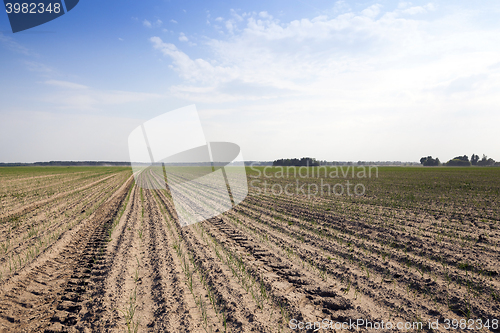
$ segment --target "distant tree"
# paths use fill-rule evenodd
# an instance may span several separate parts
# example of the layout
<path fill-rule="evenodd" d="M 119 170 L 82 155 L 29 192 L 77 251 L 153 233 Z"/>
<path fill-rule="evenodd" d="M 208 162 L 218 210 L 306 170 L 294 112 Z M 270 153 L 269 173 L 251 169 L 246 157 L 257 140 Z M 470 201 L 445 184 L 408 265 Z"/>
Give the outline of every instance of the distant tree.
<path fill-rule="evenodd" d="M 433 156 L 429 156 L 427 157 L 423 157 L 420 159 L 420 163 L 424 166 L 439 166 L 441 163 L 438 158 L 435 159 L 431 157 Z"/>
<path fill-rule="evenodd" d="M 466 155 L 462 155 L 464 156 L 458 156 L 453 158 L 454 160 L 457 159 L 455 160 L 460 160 L 465 162 L 469 162 L 468 156 Z"/>
<path fill-rule="evenodd" d="M 477 162 L 477 165 L 480 166 L 490 166 L 495 165 L 495 160 L 491 159 L 493 158 L 488 158 L 484 153 L 483 156 L 481 160 Z"/>
<path fill-rule="evenodd" d="M 321 164 L 316 159 L 307 157 L 304 157 L 300 159 L 300 160 L 296 158 L 290 159 L 281 159 L 273 161 L 273 166 L 318 166 Z"/>
<path fill-rule="evenodd" d="M 471 166 L 471 162 L 469 160 L 467 155 L 462 155 L 464 156 L 459 156 L 455 157 L 447 162 L 446 165 L 447 166 Z"/>
<path fill-rule="evenodd" d="M 471 164 L 473 165 L 477 165 L 477 164 L 479 160 L 479 156 L 474 154 L 472 154 L 471 159 Z"/>

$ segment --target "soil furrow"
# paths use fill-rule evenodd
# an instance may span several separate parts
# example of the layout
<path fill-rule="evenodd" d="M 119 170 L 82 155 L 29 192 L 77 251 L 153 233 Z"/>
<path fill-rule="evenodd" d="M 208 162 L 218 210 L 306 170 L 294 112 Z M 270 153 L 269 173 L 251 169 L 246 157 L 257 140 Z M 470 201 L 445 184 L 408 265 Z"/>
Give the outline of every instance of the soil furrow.
<path fill-rule="evenodd" d="M 0 298 L 5 299 L 11 298 L 19 300 L 26 299 L 26 302 L 19 303 L 11 302 L 8 308 L 3 308 L 0 315 L 7 320 L 0 320 L 0 328 L 7 332 L 59 332 L 69 330 L 77 331 L 74 326 L 83 314 L 79 314 L 83 303 L 87 301 L 85 297 L 86 286 L 89 280 L 99 280 L 99 266 L 101 259 L 102 247 L 105 240 L 106 231 L 125 197 L 133 179 L 131 177 L 125 184 L 85 222 L 69 232 L 33 263 L 19 272 L 16 276 L 3 286 Z M 57 263 L 55 259 L 64 255 L 64 260 Z M 46 273 L 42 275 L 37 274 L 40 269 Z M 13 323 L 9 318 L 17 318 Z M 35 306 L 26 306 L 30 304 Z"/>

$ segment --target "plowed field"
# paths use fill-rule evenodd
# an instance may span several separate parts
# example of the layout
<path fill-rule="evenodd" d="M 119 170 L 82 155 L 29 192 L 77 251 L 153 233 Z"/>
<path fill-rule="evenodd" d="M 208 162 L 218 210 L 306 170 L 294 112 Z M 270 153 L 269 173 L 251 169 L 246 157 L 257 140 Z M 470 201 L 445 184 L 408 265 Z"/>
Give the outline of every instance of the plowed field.
<path fill-rule="evenodd" d="M 362 183 L 366 190 L 363 196 L 295 192 L 295 183 L 318 184 L 320 177 L 268 177 L 278 169 L 248 168 L 249 194 L 243 202 L 224 214 L 187 227 L 180 227 L 170 190 L 147 190 L 137 186 L 129 168 L 96 168 L 0 168 L 0 332 L 269 332 L 312 331 L 321 324 L 321 331 L 418 331 L 422 322 L 422 331 L 466 331 L 499 332 L 500 306 L 500 170 L 495 168 L 379 168 L 376 178 L 355 179 L 354 174 L 324 180 L 333 185 L 348 179 Z M 277 185 L 274 192 L 263 186 L 264 181 Z M 294 184 L 288 193 L 278 193 L 288 184 Z M 437 321 L 439 326 L 428 327 Z"/>

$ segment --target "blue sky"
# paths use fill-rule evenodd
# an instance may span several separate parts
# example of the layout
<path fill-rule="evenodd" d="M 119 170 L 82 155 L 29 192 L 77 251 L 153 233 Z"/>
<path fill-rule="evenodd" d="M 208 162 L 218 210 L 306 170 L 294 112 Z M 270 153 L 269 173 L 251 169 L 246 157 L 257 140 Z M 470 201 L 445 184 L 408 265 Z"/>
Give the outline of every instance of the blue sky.
<path fill-rule="evenodd" d="M 273 1 L 232 2 L 228 1 L 92 1 L 86 0 L 62 17 L 30 30 L 12 34 L 6 14 L 0 14 L 0 162 L 26 162 L 56 160 L 128 160 L 127 137 L 132 130 L 143 122 L 165 112 L 191 104 L 197 105 L 208 141 L 228 141 L 240 144 L 245 160 L 271 160 L 280 158 L 308 156 L 329 160 L 387 160 L 418 161 L 421 156 L 434 155 L 445 161 L 457 155 L 486 154 L 500 161 L 500 148 L 497 131 L 500 120 L 500 4 L 496 1 L 439 1 Z"/>

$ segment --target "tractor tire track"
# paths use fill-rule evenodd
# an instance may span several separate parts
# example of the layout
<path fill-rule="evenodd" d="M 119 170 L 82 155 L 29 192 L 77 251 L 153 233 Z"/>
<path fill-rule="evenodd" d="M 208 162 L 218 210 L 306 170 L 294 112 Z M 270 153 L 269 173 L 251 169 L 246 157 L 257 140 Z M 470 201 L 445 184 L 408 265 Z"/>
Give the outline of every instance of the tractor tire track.
<path fill-rule="evenodd" d="M 101 255 L 105 240 L 107 230 L 110 226 L 133 181 L 131 176 L 127 182 L 86 221 L 67 233 L 47 251 L 31 265 L 18 272 L 13 278 L 3 285 L 0 297 L 3 301 L 0 307 L 0 332 L 58 332 L 77 331 L 75 325 L 87 314 L 79 312 L 84 304 L 88 301 L 86 293 L 88 282 L 100 281 L 103 271 L 100 265 L 102 260 Z"/>

